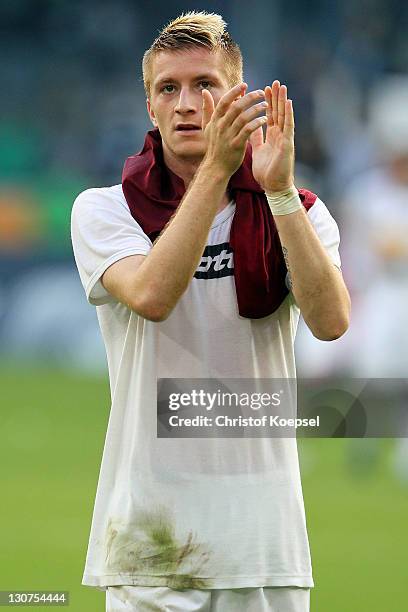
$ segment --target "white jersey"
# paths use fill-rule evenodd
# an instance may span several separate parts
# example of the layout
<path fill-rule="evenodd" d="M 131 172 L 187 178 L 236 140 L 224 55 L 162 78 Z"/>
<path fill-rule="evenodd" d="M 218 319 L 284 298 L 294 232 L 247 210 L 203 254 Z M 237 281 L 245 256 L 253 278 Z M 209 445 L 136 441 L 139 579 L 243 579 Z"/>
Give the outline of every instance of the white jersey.
<path fill-rule="evenodd" d="M 159 323 L 146 320 L 115 299 L 103 288 L 100 279 L 105 270 L 116 261 L 131 255 L 148 254 L 152 243 L 131 215 L 120 185 L 89 189 L 77 196 L 72 212 L 72 240 L 77 265 L 88 301 L 95 305 L 107 353 L 112 402 L 96 497 L 83 584 L 103 588 L 109 585 L 130 585 L 220 589 L 269 586 L 313 587 L 313 582 L 296 443 L 295 438 L 157 438 L 157 378 L 295 378 L 294 341 L 299 313 L 291 292 L 274 313 L 262 319 L 252 320 L 239 316 L 233 274 L 233 255 L 229 245 L 230 229 L 235 210 L 234 201 L 217 214 L 209 233 L 206 250 L 195 275 L 168 319 Z M 307 214 L 334 263 L 340 265 L 338 250 L 339 238 L 337 226 L 324 204 L 318 199 Z"/>

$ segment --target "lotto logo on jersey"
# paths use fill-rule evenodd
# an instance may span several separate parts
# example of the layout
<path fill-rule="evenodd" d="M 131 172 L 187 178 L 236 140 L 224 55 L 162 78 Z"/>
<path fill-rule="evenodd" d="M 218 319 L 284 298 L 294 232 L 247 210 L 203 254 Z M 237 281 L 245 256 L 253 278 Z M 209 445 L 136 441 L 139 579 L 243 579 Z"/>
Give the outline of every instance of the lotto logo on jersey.
<path fill-rule="evenodd" d="M 210 245 L 206 246 L 204 253 L 194 275 L 195 278 L 200 279 L 205 279 L 218 278 L 233 275 L 234 271 L 233 266 L 233 252 L 228 242 L 216 245 Z"/>

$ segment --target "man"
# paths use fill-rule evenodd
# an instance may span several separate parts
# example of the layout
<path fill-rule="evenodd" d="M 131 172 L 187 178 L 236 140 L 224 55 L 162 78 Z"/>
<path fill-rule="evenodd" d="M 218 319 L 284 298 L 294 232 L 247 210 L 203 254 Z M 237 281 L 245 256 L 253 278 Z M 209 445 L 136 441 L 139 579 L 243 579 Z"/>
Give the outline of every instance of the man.
<path fill-rule="evenodd" d="M 157 378 L 295 378 L 293 342 L 300 309 L 314 336 L 328 341 L 340 337 L 348 326 L 349 299 L 339 267 L 337 226 L 322 202 L 308 192 L 302 194 L 303 204 L 293 183 L 294 151 L 294 113 L 285 86 L 275 81 L 271 87 L 247 93 L 242 78 L 242 57 L 219 15 L 191 12 L 172 21 L 144 55 L 143 70 L 149 116 L 157 129 L 148 133 L 142 153 L 127 159 L 121 185 L 84 191 L 75 201 L 72 219 L 72 234 L 75 257 L 88 300 L 95 305 L 107 352 L 112 400 L 83 584 L 107 589 L 107 610 L 308 611 L 309 591 L 313 584 L 295 439 L 157 438 Z"/>

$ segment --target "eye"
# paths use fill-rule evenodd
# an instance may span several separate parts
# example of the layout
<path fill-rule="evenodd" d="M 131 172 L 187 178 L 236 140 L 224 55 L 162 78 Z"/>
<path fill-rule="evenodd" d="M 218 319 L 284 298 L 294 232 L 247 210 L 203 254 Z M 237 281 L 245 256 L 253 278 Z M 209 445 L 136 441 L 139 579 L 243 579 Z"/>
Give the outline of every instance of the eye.
<path fill-rule="evenodd" d="M 211 87 L 211 83 L 209 81 L 203 80 L 204 81 L 200 81 L 199 84 L 203 89 L 209 89 L 207 88 Z"/>
<path fill-rule="evenodd" d="M 166 84 L 161 88 L 161 92 L 168 94 L 173 93 L 174 91 L 174 85 L 170 84 Z"/>

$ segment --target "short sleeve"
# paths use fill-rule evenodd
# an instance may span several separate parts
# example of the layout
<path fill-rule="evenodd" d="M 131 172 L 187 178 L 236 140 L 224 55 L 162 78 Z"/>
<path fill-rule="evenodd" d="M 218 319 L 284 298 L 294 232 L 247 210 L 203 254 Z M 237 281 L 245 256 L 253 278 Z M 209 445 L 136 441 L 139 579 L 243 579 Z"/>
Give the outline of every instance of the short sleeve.
<path fill-rule="evenodd" d="M 111 187 L 89 189 L 79 194 L 73 205 L 71 217 L 71 234 L 74 256 L 82 284 L 89 302 L 95 305 L 100 305 L 116 300 L 106 291 L 101 282 L 101 277 L 109 266 L 123 258 L 132 255 L 146 255 L 152 247 L 151 241 L 131 215 L 120 185 Z"/>
<path fill-rule="evenodd" d="M 340 236 L 337 224 L 324 203 L 318 197 L 309 210 L 307 214 L 321 242 L 333 263 L 336 266 L 341 270 L 341 261 L 339 252 Z M 288 275 L 285 280 L 288 287 Z"/>
<path fill-rule="evenodd" d="M 308 216 L 320 240 L 332 261 L 338 268 L 341 268 L 341 263 L 339 251 L 340 237 L 339 230 L 336 222 L 323 202 L 318 197 L 314 204 L 308 211 Z"/>

